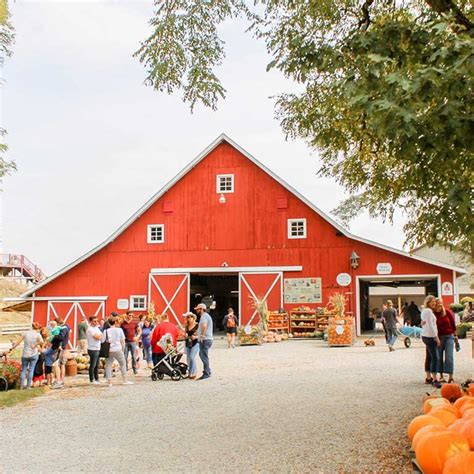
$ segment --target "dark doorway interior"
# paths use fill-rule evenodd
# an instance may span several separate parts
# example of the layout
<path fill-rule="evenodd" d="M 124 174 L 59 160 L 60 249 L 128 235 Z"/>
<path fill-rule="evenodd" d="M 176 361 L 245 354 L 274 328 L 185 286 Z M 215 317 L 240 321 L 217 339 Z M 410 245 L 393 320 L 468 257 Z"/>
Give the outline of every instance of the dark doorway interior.
<path fill-rule="evenodd" d="M 191 311 L 199 303 L 204 302 L 209 307 L 211 302 L 215 300 L 215 308 L 209 310 L 209 314 L 212 316 L 214 323 L 214 330 L 217 331 L 223 330 L 222 321 L 229 307 L 233 308 L 236 315 L 238 315 L 239 300 L 238 287 L 238 275 L 213 275 L 191 274 L 190 285 L 190 305 Z"/>
<path fill-rule="evenodd" d="M 376 307 L 380 306 L 379 310 L 383 310 L 379 303 L 383 300 L 391 299 L 397 307 L 398 297 L 394 295 L 378 296 L 370 296 L 370 288 L 377 287 L 398 288 L 402 305 L 406 302 L 413 300 L 417 300 L 418 305 L 425 297 L 416 297 L 404 294 L 402 289 L 408 287 L 412 288 L 420 287 L 424 288 L 424 295 L 432 294 L 438 297 L 438 282 L 436 278 L 428 279 L 418 279 L 402 280 L 394 278 L 389 280 L 388 278 L 383 280 L 360 280 L 359 287 L 361 327 L 361 331 L 372 331 L 374 328 L 374 320 L 370 317 L 371 313 Z"/>

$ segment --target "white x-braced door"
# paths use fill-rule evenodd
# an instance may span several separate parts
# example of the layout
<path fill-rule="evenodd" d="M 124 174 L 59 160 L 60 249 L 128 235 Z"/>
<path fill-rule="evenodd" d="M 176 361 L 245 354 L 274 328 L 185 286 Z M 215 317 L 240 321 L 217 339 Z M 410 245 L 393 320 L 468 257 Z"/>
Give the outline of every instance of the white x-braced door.
<path fill-rule="evenodd" d="M 243 273 L 239 273 L 239 292 L 240 298 L 239 305 L 240 325 L 256 325 L 260 320 L 255 304 L 256 301 L 261 302 L 266 301 L 269 310 L 276 311 L 283 307 L 283 272 L 267 272 Z"/>
<path fill-rule="evenodd" d="M 105 301 L 48 301 L 47 312 L 48 321 L 51 319 L 58 318 L 64 321 L 71 329 L 68 346 L 73 349 L 77 346 L 77 324 L 82 321 L 83 316 L 87 318 L 94 316 L 101 318 L 105 318 Z"/>
<path fill-rule="evenodd" d="M 190 296 L 190 273 L 153 274 L 149 274 L 148 297 L 148 301 L 154 305 L 155 314 L 163 314 L 167 313 L 170 318 L 170 321 L 175 323 L 181 328 L 183 328 L 183 319 L 182 314 L 188 311 Z"/>

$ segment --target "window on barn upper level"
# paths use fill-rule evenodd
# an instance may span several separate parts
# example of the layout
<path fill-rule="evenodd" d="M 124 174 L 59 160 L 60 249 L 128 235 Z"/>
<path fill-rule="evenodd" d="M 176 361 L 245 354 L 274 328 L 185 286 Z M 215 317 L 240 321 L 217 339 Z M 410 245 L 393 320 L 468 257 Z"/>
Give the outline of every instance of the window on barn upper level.
<path fill-rule="evenodd" d="M 233 193 L 234 191 L 234 175 L 232 174 L 228 174 L 224 175 L 217 175 L 216 184 L 216 193 Z"/>
<path fill-rule="evenodd" d="M 150 243 L 164 243 L 164 224 L 152 224 L 147 226 L 147 242 Z"/>
<path fill-rule="evenodd" d="M 288 239 L 303 239 L 307 237 L 306 219 L 288 219 Z"/>
<path fill-rule="evenodd" d="M 130 296 L 130 310 L 141 311 L 146 310 L 146 299 L 147 299 L 145 295 L 134 295 Z"/>

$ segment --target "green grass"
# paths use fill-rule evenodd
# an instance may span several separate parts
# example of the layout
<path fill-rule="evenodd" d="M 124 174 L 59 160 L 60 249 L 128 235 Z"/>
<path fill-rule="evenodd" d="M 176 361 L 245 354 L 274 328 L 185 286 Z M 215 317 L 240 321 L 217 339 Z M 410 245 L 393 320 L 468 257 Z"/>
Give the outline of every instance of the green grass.
<path fill-rule="evenodd" d="M 45 387 L 38 387 L 27 390 L 19 390 L 15 389 L 4 392 L 0 392 L 0 408 L 10 407 L 15 405 L 19 403 L 22 403 L 45 393 Z"/>

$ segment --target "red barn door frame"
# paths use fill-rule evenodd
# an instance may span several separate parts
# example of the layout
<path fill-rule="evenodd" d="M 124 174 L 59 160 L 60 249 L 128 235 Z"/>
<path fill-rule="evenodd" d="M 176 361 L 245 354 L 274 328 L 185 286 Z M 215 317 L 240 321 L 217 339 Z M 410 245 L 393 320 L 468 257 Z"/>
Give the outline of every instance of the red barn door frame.
<path fill-rule="evenodd" d="M 47 311 L 47 320 L 54 318 L 62 319 L 71 329 L 68 345 L 73 350 L 77 345 L 77 326 L 80 321 L 82 316 L 87 317 L 94 316 L 104 318 L 105 314 L 105 301 L 74 301 L 48 300 Z"/>
<path fill-rule="evenodd" d="M 278 309 L 283 307 L 283 272 L 241 272 L 239 275 L 239 309 L 240 325 L 249 325 L 258 323 L 258 312 L 253 306 L 252 301 L 255 300 L 262 302 L 266 301 L 270 309 Z"/>
<path fill-rule="evenodd" d="M 148 302 L 154 304 L 154 309 L 157 314 L 171 313 L 172 317 L 170 322 L 174 322 L 181 328 L 183 328 L 182 319 L 182 314 L 188 311 L 190 296 L 190 273 L 163 273 L 157 274 L 149 273 L 148 296 Z"/>

